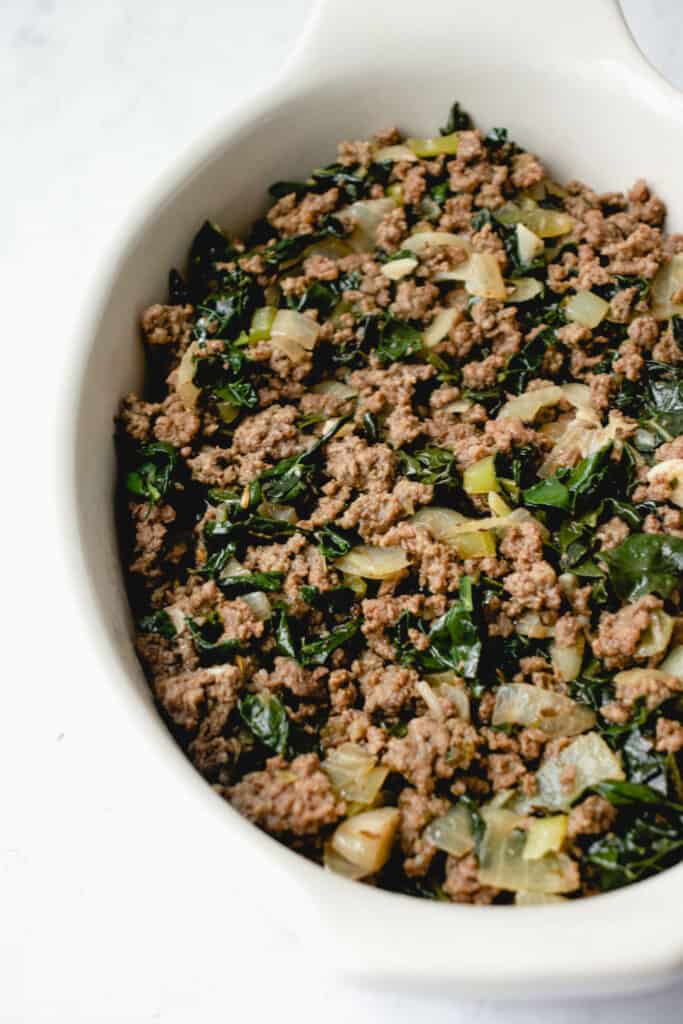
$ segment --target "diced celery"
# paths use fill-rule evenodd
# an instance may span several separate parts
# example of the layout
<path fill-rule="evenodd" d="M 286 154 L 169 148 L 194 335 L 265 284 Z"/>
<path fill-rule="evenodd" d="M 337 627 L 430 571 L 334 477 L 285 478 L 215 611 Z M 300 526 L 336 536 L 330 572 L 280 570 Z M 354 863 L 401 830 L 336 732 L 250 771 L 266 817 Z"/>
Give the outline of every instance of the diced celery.
<path fill-rule="evenodd" d="M 393 183 L 386 188 L 385 193 L 388 197 L 394 199 L 397 204 L 402 205 L 404 201 L 403 186 L 399 183 Z"/>
<path fill-rule="evenodd" d="M 277 312 L 277 308 L 270 306 L 266 306 L 257 309 L 253 314 L 248 337 L 250 342 L 255 342 L 263 340 L 267 340 L 270 336 L 271 328 Z"/>
<path fill-rule="evenodd" d="M 529 828 L 522 856 L 524 860 L 537 860 L 549 853 L 559 851 L 566 839 L 568 819 L 566 815 L 561 814 L 535 820 Z"/>
<path fill-rule="evenodd" d="M 475 532 L 459 534 L 451 543 L 456 549 L 459 556 L 464 559 L 469 558 L 475 558 L 495 556 L 496 552 L 496 546 L 495 539 L 491 531 L 479 531 Z"/>
<path fill-rule="evenodd" d="M 240 407 L 233 404 L 228 401 L 221 401 L 216 404 L 216 410 L 219 417 L 224 423 L 228 424 L 234 421 L 240 413 Z"/>
<path fill-rule="evenodd" d="M 488 456 L 466 467 L 463 476 L 463 484 L 466 494 L 481 494 L 500 491 L 500 489 L 496 475 L 494 457 Z"/>
<path fill-rule="evenodd" d="M 458 133 L 454 132 L 450 134 L 433 138 L 420 138 L 418 137 L 406 139 L 406 144 L 418 157 L 431 158 L 441 155 L 453 155 L 457 153 L 458 143 Z"/>

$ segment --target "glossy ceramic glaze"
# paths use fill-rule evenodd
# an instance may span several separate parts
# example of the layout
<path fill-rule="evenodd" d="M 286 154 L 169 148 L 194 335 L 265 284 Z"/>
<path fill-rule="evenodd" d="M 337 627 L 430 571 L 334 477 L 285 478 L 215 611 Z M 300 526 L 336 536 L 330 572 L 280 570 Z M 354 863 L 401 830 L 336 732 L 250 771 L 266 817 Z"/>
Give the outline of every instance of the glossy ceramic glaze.
<path fill-rule="evenodd" d="M 337 139 L 360 138 L 392 123 L 415 135 L 436 130 L 456 97 L 481 126 L 503 125 L 528 148 L 539 153 L 557 179 L 581 178 L 600 190 L 624 189 L 644 174 L 670 206 L 669 228 L 683 230 L 683 100 L 647 64 L 630 38 L 614 0 L 576 0 L 571 6 L 524 0 L 518 4 L 428 0 L 422 3 L 322 0 L 280 79 L 228 120 L 206 144 L 183 154 L 123 231 L 99 287 L 89 299 L 65 409 L 65 451 L 71 470 L 63 508 L 77 587 L 82 594 L 84 621 L 101 648 L 102 675 L 127 703 L 131 728 L 143 729 L 152 755 L 163 760 L 189 827 L 199 827 L 204 813 L 221 816 L 227 855 L 242 884 L 267 890 L 269 904 L 303 935 L 313 957 L 321 953 L 326 964 L 377 985 L 441 988 L 478 996 L 545 996 L 623 991 L 661 983 L 683 969 L 683 865 L 652 880 L 612 894 L 559 906 L 521 908 L 456 906 L 412 899 L 341 880 L 297 856 L 243 820 L 198 776 L 175 745 L 156 712 L 131 643 L 132 630 L 119 567 L 114 525 L 112 421 L 121 394 L 141 386 L 140 309 L 165 297 L 167 268 L 182 263 L 195 229 L 208 216 L 237 234 L 264 210 L 266 185 L 274 179 L 294 178 L 334 158 Z"/>

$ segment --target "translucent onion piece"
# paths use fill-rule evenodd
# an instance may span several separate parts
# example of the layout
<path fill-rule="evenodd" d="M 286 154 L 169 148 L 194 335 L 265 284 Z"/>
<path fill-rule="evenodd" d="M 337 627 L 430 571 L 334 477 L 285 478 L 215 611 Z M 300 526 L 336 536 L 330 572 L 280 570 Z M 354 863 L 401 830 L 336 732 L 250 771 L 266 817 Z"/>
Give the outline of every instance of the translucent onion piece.
<path fill-rule="evenodd" d="M 587 290 L 580 290 L 570 297 L 564 305 L 564 313 L 568 319 L 591 329 L 597 327 L 607 314 L 609 310 L 609 303 L 597 295 Z"/>
<path fill-rule="evenodd" d="M 457 309 L 444 309 L 439 311 L 425 331 L 423 335 L 423 340 L 425 347 L 432 348 L 444 339 L 450 330 L 458 314 Z"/>
<path fill-rule="evenodd" d="M 346 241 L 355 252 L 369 252 L 375 249 L 376 241 L 376 232 L 384 216 L 396 207 L 396 201 L 390 197 L 376 199 L 360 200 L 339 211 L 337 215 L 341 221 L 353 225 L 353 231 Z"/>
<path fill-rule="evenodd" d="M 575 419 L 557 441 L 555 447 L 540 466 L 538 474 L 542 479 L 553 474 L 558 467 L 572 463 L 593 454 L 611 442 L 617 446 L 621 445 L 632 429 L 617 410 L 610 412 L 607 426 L 603 427 L 596 426 L 597 418 L 594 412 L 579 408 Z"/>
<path fill-rule="evenodd" d="M 652 304 L 652 312 L 656 319 L 667 319 L 674 315 L 683 315 L 683 304 L 675 304 L 671 302 L 672 295 L 683 286 L 683 253 L 676 253 L 668 263 L 662 266 L 655 277 L 651 288 Z"/>
<path fill-rule="evenodd" d="M 512 286 L 512 291 L 508 292 L 505 302 L 510 303 L 519 303 L 528 301 L 540 294 L 543 288 L 541 282 L 534 278 L 520 278 L 516 280 L 507 283 Z"/>
<path fill-rule="evenodd" d="M 381 274 L 391 280 L 396 281 L 411 274 L 415 270 L 418 265 L 417 259 L 410 257 L 399 259 L 391 260 L 381 266 Z"/>
<path fill-rule="evenodd" d="M 430 686 L 439 696 L 447 698 L 453 705 L 457 712 L 457 716 L 466 721 L 470 721 L 470 701 L 463 679 L 459 677 L 452 671 L 446 671 L 441 673 L 430 674 L 425 677 Z"/>
<path fill-rule="evenodd" d="M 480 884 L 493 886 L 510 891 L 526 891 L 546 893 L 571 892 L 577 888 L 579 880 L 576 864 L 564 853 L 549 853 L 537 860 L 525 860 L 523 856 L 527 835 L 520 827 L 521 819 L 505 809 L 491 809 L 485 814 L 486 830 L 480 847 L 478 877 Z"/>
<path fill-rule="evenodd" d="M 511 417 L 518 418 L 526 422 L 532 422 L 541 409 L 558 403 L 563 397 L 562 389 L 556 385 L 549 385 L 532 391 L 528 391 L 507 401 L 498 413 L 497 418 L 507 418 Z"/>
<path fill-rule="evenodd" d="M 662 461 L 651 467 L 647 476 L 649 483 L 663 485 L 668 489 L 667 500 L 683 509 L 683 458 L 673 458 Z"/>
<path fill-rule="evenodd" d="M 394 145 L 382 147 L 374 152 L 373 159 L 376 162 L 385 162 L 416 161 L 417 157 L 413 150 L 403 143 Z"/>
<path fill-rule="evenodd" d="M 317 255 L 332 259 L 339 259 L 350 254 L 353 251 L 348 243 L 340 239 L 333 237 L 328 237 L 320 240 L 307 247 L 302 254 L 301 259 L 311 256 Z M 266 292 L 267 300 L 271 301 L 270 295 Z M 279 301 L 279 293 L 277 297 Z"/>
<path fill-rule="evenodd" d="M 578 796 L 586 789 L 603 781 L 612 780 L 619 781 L 625 778 L 619 758 L 596 732 L 590 732 L 576 738 L 553 758 L 545 761 L 536 774 L 537 791 L 534 795 L 516 800 L 519 809 L 537 807 L 549 810 L 567 810 Z"/>
<path fill-rule="evenodd" d="M 495 216 L 501 223 L 511 226 L 520 222 L 541 238 L 547 238 L 558 237 L 570 231 L 574 224 L 573 218 L 562 212 L 540 208 L 532 199 L 524 199 L 522 205 L 510 202 L 496 211 Z"/>
<path fill-rule="evenodd" d="M 377 765 L 376 759 L 355 743 L 345 743 L 329 751 L 321 766 L 335 789 L 346 800 L 365 805 L 372 804 L 380 791 L 388 773 L 388 769 Z"/>
<path fill-rule="evenodd" d="M 474 843 L 470 813 L 464 805 L 458 804 L 450 809 L 444 815 L 434 819 L 427 827 L 424 832 L 424 837 L 439 849 L 456 857 L 460 857 L 468 853 L 473 849 Z"/>
<path fill-rule="evenodd" d="M 194 408 L 201 392 L 199 388 L 194 385 L 193 380 L 195 369 L 195 358 L 198 351 L 197 342 L 192 342 L 185 351 L 179 364 L 176 375 L 175 391 L 181 399 L 185 408 L 189 410 Z"/>
<path fill-rule="evenodd" d="M 591 403 L 590 394 L 590 389 L 588 385 L 573 382 L 573 383 L 564 384 L 560 386 L 564 396 L 576 409 L 585 410 L 595 418 L 595 411 Z M 599 425 L 599 418 L 596 419 Z"/>
<path fill-rule="evenodd" d="M 259 514 L 264 516 L 293 524 L 298 521 L 298 515 L 295 509 L 291 506 L 278 504 L 267 502 L 262 502 L 258 508 Z"/>
<path fill-rule="evenodd" d="M 526 860 L 537 860 L 549 853 L 559 851 L 566 841 L 568 826 L 568 815 L 561 814 L 534 820 L 529 827 L 522 856 Z"/>
<path fill-rule="evenodd" d="M 521 222 L 516 225 L 517 247 L 520 261 L 524 264 L 529 264 L 538 256 L 544 252 L 544 243 L 542 239 Z"/>
<path fill-rule="evenodd" d="M 583 660 L 585 641 L 584 636 L 579 636 L 575 644 L 568 647 L 562 647 L 556 644 L 552 646 L 550 652 L 553 665 L 560 678 L 565 682 L 573 681 L 579 674 Z"/>
<path fill-rule="evenodd" d="M 242 598 L 246 604 L 250 607 L 256 617 L 260 620 L 265 621 L 270 617 L 272 611 L 269 599 L 265 593 L 261 591 L 244 594 Z"/>
<path fill-rule="evenodd" d="M 469 465 L 465 470 L 463 476 L 463 488 L 467 494 L 481 494 L 499 491 L 500 489 L 496 475 L 494 456 L 489 456 Z"/>
<path fill-rule="evenodd" d="M 409 565 L 409 561 L 404 550 L 399 547 L 388 547 L 384 548 L 370 545 L 359 545 L 336 561 L 335 566 L 340 571 L 365 578 L 372 579 L 384 579 L 395 575 Z"/>
<path fill-rule="evenodd" d="M 417 526 L 421 526 L 428 530 L 431 535 L 435 540 L 447 543 L 454 539 L 456 527 L 467 521 L 466 517 L 453 509 L 434 506 L 430 506 L 419 511 L 408 520 Z"/>
<path fill-rule="evenodd" d="M 678 679 L 683 683 L 683 643 L 674 647 L 669 653 L 660 666 L 660 670 Z"/>
<path fill-rule="evenodd" d="M 323 859 L 324 867 L 334 873 L 346 878 L 356 881 L 364 877 L 366 871 L 357 865 L 353 864 L 337 853 L 329 841 L 324 847 Z"/>
<path fill-rule="evenodd" d="M 504 301 L 507 297 L 507 290 L 501 273 L 500 266 L 495 256 L 488 254 L 472 253 L 467 265 L 467 274 L 465 281 L 466 290 L 471 294 L 479 297 Z"/>
<path fill-rule="evenodd" d="M 271 332 L 272 341 L 285 339 L 294 342 L 306 351 L 311 351 L 314 347 L 318 337 L 320 329 L 319 325 L 307 315 L 291 310 L 278 310 L 272 323 Z"/>
<path fill-rule="evenodd" d="M 426 246 L 436 247 L 450 245 L 457 246 L 469 250 L 470 246 L 469 240 L 466 236 L 458 235 L 451 233 L 438 231 L 416 232 L 400 244 L 402 248 L 418 255 Z"/>
<path fill-rule="evenodd" d="M 341 400 L 352 398 L 358 396 L 358 391 L 343 382 L 336 380 L 326 380 L 318 383 L 311 388 L 312 393 L 319 394 L 329 394 Z"/>
<path fill-rule="evenodd" d="M 668 647 L 671 639 L 674 621 L 667 613 L 659 609 L 651 612 L 649 626 L 641 636 L 635 652 L 635 658 L 650 658 L 664 653 Z"/>
<path fill-rule="evenodd" d="M 428 710 L 432 717 L 440 720 L 444 718 L 444 713 L 438 695 L 427 682 L 423 680 L 419 680 L 416 684 L 416 690 L 427 706 Z"/>
<path fill-rule="evenodd" d="M 450 414 L 460 414 L 465 412 L 472 407 L 473 403 L 470 399 L 464 398 L 463 399 L 459 399 L 452 403 L 444 407 L 444 411 Z"/>
<path fill-rule="evenodd" d="M 574 223 L 574 218 L 563 212 L 536 207 L 523 210 L 523 223 L 542 238 L 552 238 L 561 236 L 572 230 Z"/>
<path fill-rule="evenodd" d="M 362 869 L 365 875 L 378 871 L 388 860 L 401 813 L 396 808 L 385 807 L 361 813 L 345 820 L 336 829 L 331 839 L 331 846 L 334 851 L 347 861 Z"/>
<path fill-rule="evenodd" d="M 672 693 L 679 692 L 678 679 L 660 667 L 659 669 L 651 668 L 639 668 L 622 671 L 614 675 L 614 682 L 617 686 L 617 692 L 624 695 L 633 694 L 636 698 L 643 690 L 647 693 L 652 684 L 657 684 L 657 690 L 648 694 L 648 704 L 661 703 Z"/>
<path fill-rule="evenodd" d="M 549 736 L 563 735 L 568 736 L 577 735 L 595 727 L 595 713 L 588 707 L 578 704 L 570 698 L 530 684 L 503 684 L 498 689 L 492 717 L 492 725 L 515 724 L 539 729 Z"/>
<path fill-rule="evenodd" d="M 530 611 L 519 617 L 515 622 L 515 631 L 520 635 L 538 639 L 544 639 L 554 634 L 554 627 L 545 625 L 537 612 Z"/>
<path fill-rule="evenodd" d="M 529 906 L 553 904 L 567 902 L 565 897 L 556 894 L 544 893 L 536 893 L 522 890 L 515 893 L 514 902 L 516 906 Z"/>

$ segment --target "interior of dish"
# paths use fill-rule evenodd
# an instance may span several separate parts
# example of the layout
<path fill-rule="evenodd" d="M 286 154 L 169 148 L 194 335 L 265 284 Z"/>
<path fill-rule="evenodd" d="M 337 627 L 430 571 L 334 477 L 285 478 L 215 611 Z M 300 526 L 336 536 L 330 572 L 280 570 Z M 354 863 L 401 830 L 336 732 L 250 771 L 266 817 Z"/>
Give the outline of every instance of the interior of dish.
<path fill-rule="evenodd" d="M 339 145 L 338 159 L 301 182 L 278 182 L 270 188 L 274 203 L 243 242 L 207 222 L 196 235 L 183 273 L 171 271 L 168 302 L 143 311 L 146 394 L 125 397 L 118 421 L 121 540 L 140 657 L 163 715 L 195 766 L 238 810 L 283 842 L 349 878 L 422 897 L 471 903 L 554 902 L 624 885 L 673 865 L 683 854 L 683 619 L 680 612 L 683 539 L 683 236 L 663 235 L 664 205 L 640 180 L 626 193 L 597 194 L 582 182 L 553 181 L 551 170 L 498 127 L 481 133 L 455 103 L 439 134 L 406 140 L 396 129 Z"/>

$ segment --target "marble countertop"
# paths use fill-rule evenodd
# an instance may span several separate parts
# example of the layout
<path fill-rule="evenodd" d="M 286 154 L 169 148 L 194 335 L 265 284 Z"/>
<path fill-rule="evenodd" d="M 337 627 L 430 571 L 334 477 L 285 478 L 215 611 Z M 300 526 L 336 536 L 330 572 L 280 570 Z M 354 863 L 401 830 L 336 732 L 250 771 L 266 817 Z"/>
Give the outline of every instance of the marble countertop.
<path fill-rule="evenodd" d="M 309 7 L 309 0 L 228 0 L 89 3 L 84 0 L 6 0 L 0 7 L 0 119 L 4 200 L 0 208 L 4 344 L 9 355 L 3 409 L 6 421 L 5 536 L 16 536 L 19 511 L 21 541 L 7 545 L 3 569 L 13 588 L 3 674 L 3 739 L 0 745 L 0 1019 L 4 1024 L 201 1023 L 223 1019 L 338 1024 L 399 1024 L 424 1020 L 461 1024 L 588 1024 L 598 1015 L 603 1024 L 679 1024 L 683 986 L 648 996 L 602 1001 L 497 1004 L 367 992 L 329 975 L 308 977 L 306 954 L 287 927 L 254 913 L 250 895 L 230 886 L 230 868 L 182 830 L 182 814 L 166 814 L 174 798 L 161 784 L 161 771 L 149 756 L 141 773 L 142 739 L 129 736 L 116 695 L 103 685 L 72 605 L 53 504 L 59 391 L 79 309 L 75 297 L 86 293 L 116 227 L 133 202 L 145 193 L 177 150 L 205 132 L 287 56 Z M 683 7 L 678 0 L 627 0 L 624 6 L 642 48 L 683 89 Z M 36 569 L 48 592 L 35 593 Z M 216 899 L 216 880 L 230 899 Z M 12 441 L 21 426 L 21 448 Z M 190 869 L 202 857 L 202 873 Z"/>

